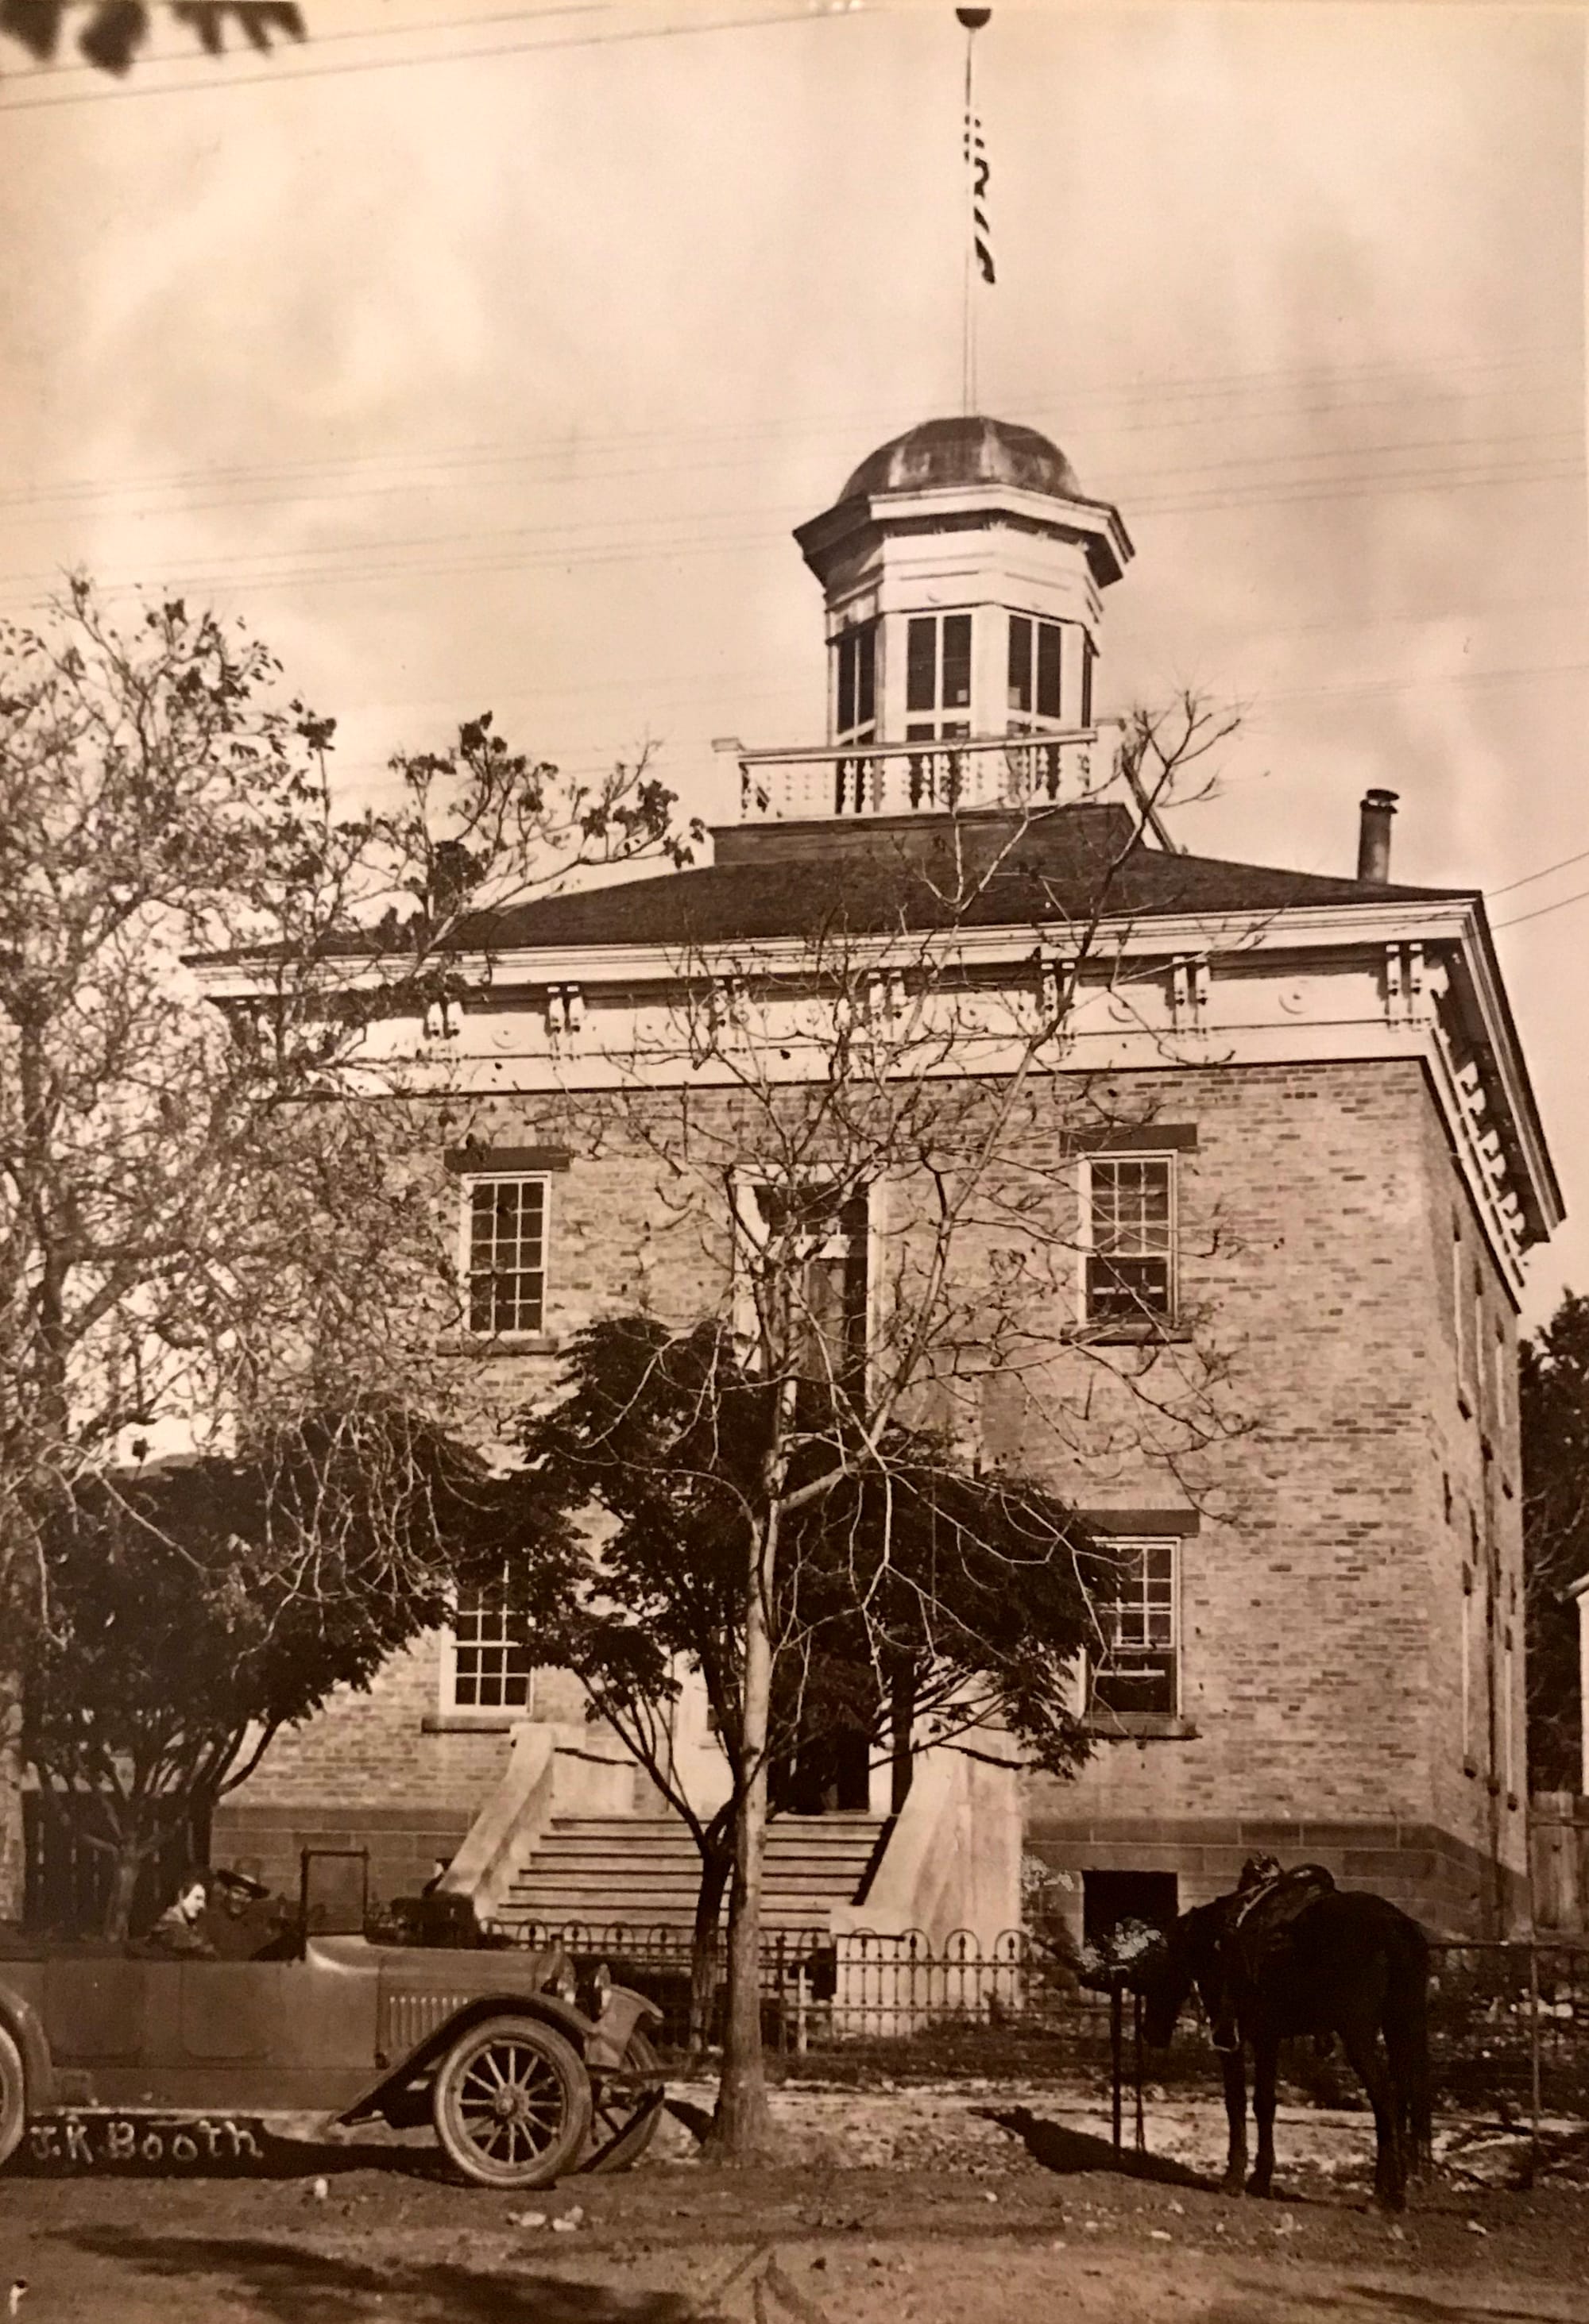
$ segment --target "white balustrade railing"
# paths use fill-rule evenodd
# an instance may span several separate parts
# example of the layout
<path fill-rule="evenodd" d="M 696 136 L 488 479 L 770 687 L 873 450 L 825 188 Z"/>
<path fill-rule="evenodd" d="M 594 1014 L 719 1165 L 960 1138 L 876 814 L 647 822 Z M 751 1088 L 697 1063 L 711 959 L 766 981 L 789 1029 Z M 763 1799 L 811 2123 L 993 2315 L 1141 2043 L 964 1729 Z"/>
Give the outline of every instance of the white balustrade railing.
<path fill-rule="evenodd" d="M 940 742 L 845 745 L 787 752 L 749 752 L 740 754 L 743 821 L 790 820 L 902 815 L 1072 802 L 1096 795 L 1113 769 L 1113 734 L 1093 728 L 1065 733 Z"/>

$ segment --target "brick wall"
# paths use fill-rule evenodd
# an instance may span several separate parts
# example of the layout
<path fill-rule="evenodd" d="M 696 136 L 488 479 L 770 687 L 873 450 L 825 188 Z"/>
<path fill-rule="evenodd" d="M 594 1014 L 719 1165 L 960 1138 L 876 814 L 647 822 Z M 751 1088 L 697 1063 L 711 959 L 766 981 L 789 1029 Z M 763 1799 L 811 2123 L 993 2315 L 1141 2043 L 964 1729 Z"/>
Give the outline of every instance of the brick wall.
<path fill-rule="evenodd" d="M 1261 1429 L 1208 1466 L 1207 1513 L 1183 1551 L 1183 1709 L 1196 1734 L 1185 1739 L 1103 1743 L 1075 1784 L 1032 1783 L 1028 1844 L 1058 1870 L 1175 1870 L 1187 1904 L 1227 1886 L 1251 1847 L 1316 1854 L 1343 1877 L 1397 1895 L 1439 1925 L 1472 1929 L 1516 1913 L 1527 1868 L 1523 1815 L 1489 1790 L 1487 1757 L 1464 1775 L 1460 1690 L 1462 1580 L 1469 1508 L 1490 1508 L 1499 1568 L 1510 1582 L 1521 1554 L 1515 1500 L 1498 1481 L 1516 1455 L 1515 1341 L 1509 1307 L 1486 1256 L 1481 1260 L 1483 1325 L 1504 1330 L 1497 1411 L 1465 1416 L 1457 1405 L 1450 1218 L 1464 1201 L 1419 1066 L 1392 1063 L 1196 1075 L 1198 1147 L 1187 1175 L 1223 1205 L 1228 1240 L 1196 1272 L 1260 1407 Z M 1482 1626 L 1470 1642 L 1470 1704 L 1484 1683 Z M 1480 1266 L 1483 1248 L 1470 1213 L 1463 1217 L 1467 1262 Z"/>
<path fill-rule="evenodd" d="M 1306 1844 L 1346 1874 L 1403 1895 L 1444 1925 L 1470 1926 L 1503 1910 L 1525 1868 L 1524 1815 L 1509 1805 L 1502 1740 L 1491 1767 L 1487 1625 L 1469 1602 L 1467 1750 L 1462 1720 L 1463 1569 L 1492 1577 L 1501 1637 L 1520 1566 L 1514 1323 L 1455 1174 L 1420 1065 L 1411 1061 L 1280 1068 L 1168 1068 L 1087 1093 L 1095 1117 L 1114 1108 L 1196 1130 L 1196 1148 L 1182 1154 L 1183 1291 L 1202 1342 L 1228 1358 L 1230 1440 L 1155 1463 L 1131 1443 L 1130 1397 L 1073 1349 L 1021 1376 L 980 1379 L 971 1425 L 984 1454 L 1041 1471 L 1086 1506 L 1152 1508 L 1196 1499 L 1202 1517 L 1181 1550 L 1183 1736 L 1102 1744 L 1073 1783 L 1035 1779 L 1029 1794 L 1029 1846 L 1060 1869 L 1176 1869 L 1187 1899 L 1226 1882 L 1260 1831 L 1285 1855 Z M 227 1820 L 324 1817 L 332 1828 L 375 1831 L 393 1816 L 430 1835 L 467 1821 L 503 1763 L 504 1734 L 448 1730 L 438 1720 L 438 1649 L 431 1640 L 394 1659 L 367 1695 L 347 1697 L 275 1748 Z M 553 1181 L 547 1326 L 555 1338 L 600 1313 L 644 1303 L 674 1321 L 695 1315 L 722 1259 L 711 1220 L 660 1203 L 652 1158 L 607 1142 L 596 1158 L 577 1157 Z M 551 1386 L 556 1357 L 468 1358 L 485 1416 Z M 1503 1334 L 1493 1374 L 1483 1364 L 1468 1412 L 1458 1402 L 1454 1216 L 1480 1342 Z M 563 1128 L 548 1105 L 507 1100 L 484 1105 L 470 1128 L 500 1145 L 552 1140 Z M 1510 1725 L 1516 1795 L 1522 1800 L 1520 1616 Z M 540 1681 L 539 1716 L 578 1716 L 565 1679 Z M 972 1277 L 990 1258 L 973 1242 L 960 1255 Z"/>

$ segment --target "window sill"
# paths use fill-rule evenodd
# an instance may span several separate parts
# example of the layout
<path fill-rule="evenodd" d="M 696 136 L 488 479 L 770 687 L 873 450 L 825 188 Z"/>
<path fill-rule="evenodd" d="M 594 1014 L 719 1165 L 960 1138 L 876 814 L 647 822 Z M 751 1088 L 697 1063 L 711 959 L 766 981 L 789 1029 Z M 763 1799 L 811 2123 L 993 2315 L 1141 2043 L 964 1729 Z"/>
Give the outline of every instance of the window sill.
<path fill-rule="evenodd" d="M 1087 1323 L 1081 1326 L 1076 1337 L 1089 1346 L 1190 1344 L 1194 1337 L 1191 1330 L 1179 1324 L 1125 1323 L 1106 1324 Z"/>
<path fill-rule="evenodd" d="M 529 1720 L 533 1713 L 528 1709 L 462 1709 L 427 1714 L 420 1720 L 420 1732 L 427 1734 L 468 1733 L 506 1733 Z"/>
<path fill-rule="evenodd" d="M 1197 1740 L 1200 1731 L 1194 1721 L 1179 1714 L 1122 1711 L 1100 1720 L 1095 1714 L 1088 1718 L 1085 1730 L 1091 1739 L 1105 1742 L 1114 1740 Z"/>
<path fill-rule="evenodd" d="M 554 1354 L 559 1351 L 562 1344 L 560 1334 L 516 1335 L 458 1334 L 445 1338 L 439 1342 L 440 1353 L 488 1359 Z"/>

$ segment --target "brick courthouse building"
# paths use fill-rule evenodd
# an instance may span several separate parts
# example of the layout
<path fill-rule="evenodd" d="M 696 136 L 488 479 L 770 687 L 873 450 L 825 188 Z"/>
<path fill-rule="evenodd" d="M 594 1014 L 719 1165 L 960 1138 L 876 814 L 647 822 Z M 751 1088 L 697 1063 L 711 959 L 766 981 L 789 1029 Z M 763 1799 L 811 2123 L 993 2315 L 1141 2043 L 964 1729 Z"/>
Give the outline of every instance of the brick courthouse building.
<path fill-rule="evenodd" d="M 480 1333 L 458 1356 L 533 1395 L 555 1383 L 559 1341 L 591 1315 L 668 1298 L 651 1164 L 558 1137 L 557 1090 L 601 1084 L 603 1047 L 678 980 L 681 949 L 782 948 L 797 976 L 800 939 L 836 884 L 886 889 L 946 831 L 1021 826 L 1014 864 L 1082 902 L 1100 863 L 1112 866 L 1105 911 L 1050 1071 L 1081 1084 L 1108 1075 L 1117 1123 L 1077 1154 L 1075 1308 L 1054 1323 L 1054 1378 L 1075 1333 L 1107 1337 L 1106 1254 L 1170 1343 L 1207 1321 L 1260 1424 L 1217 1449 L 1196 1497 L 1147 1456 L 1062 1483 L 1119 1546 L 1128 1581 L 1112 1613 L 1113 1665 L 1091 1681 L 1095 1747 L 1076 1779 L 929 1769 L 896 1820 L 863 1770 L 816 1812 L 774 1824 L 772 1916 L 807 1926 L 970 1925 L 987 1936 L 1017 1917 L 1021 1853 L 1080 1922 L 1184 1907 L 1227 1886 L 1252 1849 L 1319 1858 L 1448 1930 L 1503 1929 L 1526 1917 L 1527 1860 L 1516 1318 L 1525 1252 L 1559 1217 L 1557 1190 L 1479 897 L 1391 882 L 1390 795 L 1341 804 L 1356 876 L 1326 877 L 1191 856 L 1096 780 L 1110 747 L 1092 705 L 1102 598 L 1132 555 L 1118 512 L 1086 496 L 1058 450 L 1030 430 L 974 419 L 929 423 L 875 452 L 798 539 L 826 597 L 831 683 L 828 741 L 807 751 L 744 753 L 742 820 L 716 833 L 710 865 L 525 906 L 486 931 L 492 973 L 411 1045 L 471 1093 L 473 1142 L 438 1161 L 438 1201 L 454 1204 Z M 530 1669 L 501 1608 L 485 1600 L 273 1748 L 256 1777 L 225 1804 L 215 1848 L 261 1857 L 278 1873 L 309 1840 L 369 1845 L 377 1888 L 403 1891 L 448 1859 L 450 1881 L 493 1911 L 653 1919 L 682 1913 L 689 1850 L 614 1741 L 589 1727 L 568 1674 Z M 1030 928 L 991 902 L 975 930 L 991 974 L 1031 974 Z M 982 1452 L 1041 1465 L 1040 1447 L 993 1379 L 983 1398 Z M 686 1689 L 676 1744 L 710 1791 L 716 1757 L 701 1706 Z"/>

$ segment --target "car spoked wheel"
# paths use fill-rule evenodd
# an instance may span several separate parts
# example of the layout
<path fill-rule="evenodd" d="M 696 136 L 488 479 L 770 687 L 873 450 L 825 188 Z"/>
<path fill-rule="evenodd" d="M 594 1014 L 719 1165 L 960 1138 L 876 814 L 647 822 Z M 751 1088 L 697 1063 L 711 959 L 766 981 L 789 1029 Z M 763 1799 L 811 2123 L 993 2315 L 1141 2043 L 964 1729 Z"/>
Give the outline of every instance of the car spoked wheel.
<path fill-rule="evenodd" d="M 613 2172 L 633 2166 L 649 2148 L 661 2125 L 665 2104 L 665 2089 L 658 2054 L 645 2035 L 636 2030 L 630 2037 L 620 2070 L 599 2080 L 595 2092 L 591 2146 L 580 2168 L 591 2173 Z"/>
<path fill-rule="evenodd" d="M 21 2143 L 26 2125 L 26 2100 L 24 2068 L 21 2052 L 8 2031 L 0 2024 L 0 2166 L 6 2162 Z"/>
<path fill-rule="evenodd" d="M 438 2139 L 453 2164 L 476 2183 L 502 2188 L 530 2188 L 549 2184 L 571 2167 L 585 2144 L 592 2117 L 592 2095 L 584 2063 L 571 2044 L 554 2029 L 531 2018 L 495 2017 L 472 2027 L 449 2049 L 438 2070 L 431 2105 Z"/>

